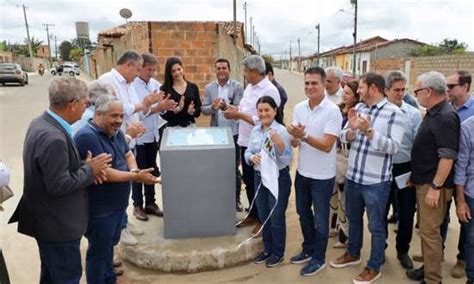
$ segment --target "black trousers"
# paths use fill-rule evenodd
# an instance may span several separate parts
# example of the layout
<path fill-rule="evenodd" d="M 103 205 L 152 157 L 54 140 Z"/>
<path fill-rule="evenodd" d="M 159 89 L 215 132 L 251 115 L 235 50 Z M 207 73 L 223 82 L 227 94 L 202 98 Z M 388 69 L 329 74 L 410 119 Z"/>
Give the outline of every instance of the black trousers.
<path fill-rule="evenodd" d="M 156 176 L 159 176 L 160 174 L 156 161 L 158 149 L 158 142 L 153 142 L 151 143 L 145 143 L 142 145 L 136 145 L 136 157 L 137 165 L 139 169 L 145 169 L 153 167 L 155 170 L 151 173 Z M 132 187 L 132 198 L 134 207 L 143 207 L 143 194 L 145 197 L 145 206 L 151 205 L 155 204 L 155 185 L 148 185 L 140 183 L 133 182 Z"/>
<path fill-rule="evenodd" d="M 243 173 L 242 178 L 246 188 L 246 193 L 249 204 L 251 204 L 251 203 L 255 196 L 255 191 L 254 178 L 255 172 L 253 166 L 248 165 L 245 161 L 244 154 L 247 148 L 248 147 L 242 147 L 241 145 L 240 149 L 241 149 L 240 155 Z M 249 216 L 254 218 L 258 220 L 258 214 L 257 207 L 255 204 L 250 212 Z"/>
<path fill-rule="evenodd" d="M 413 226 L 416 209 L 416 190 L 412 187 L 407 187 L 399 189 L 395 181 L 395 177 L 407 173 L 411 171 L 411 162 L 405 162 L 407 163 L 393 164 L 392 173 L 393 180 L 392 181 L 392 190 L 396 191 L 398 207 L 398 232 L 396 238 L 396 249 L 398 254 L 406 254 L 409 250 L 413 232 Z M 387 213 L 390 206 L 390 202 L 387 205 Z M 388 224 L 387 226 L 387 237 L 388 235 Z"/>

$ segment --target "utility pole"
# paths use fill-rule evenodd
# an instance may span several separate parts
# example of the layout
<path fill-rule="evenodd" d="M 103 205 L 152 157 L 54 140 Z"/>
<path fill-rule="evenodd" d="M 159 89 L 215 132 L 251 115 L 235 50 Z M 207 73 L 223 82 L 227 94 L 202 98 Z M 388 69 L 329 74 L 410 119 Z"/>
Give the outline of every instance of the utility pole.
<path fill-rule="evenodd" d="M 57 62 L 58 60 L 57 51 L 58 53 L 57 48 L 57 37 L 55 34 L 54 38 L 55 42 L 55 58 Z"/>
<path fill-rule="evenodd" d="M 255 30 L 255 26 L 254 25 L 252 29 L 253 31 L 253 35 L 252 46 L 255 46 L 256 42 L 257 34 Z"/>
<path fill-rule="evenodd" d="M 29 28 L 27 20 L 26 9 L 27 7 L 24 5 L 22 5 L 24 17 L 25 24 L 27 36 L 29 52 L 30 58 L 33 58 L 33 52 L 32 48 L 31 41 L 29 33 Z"/>
<path fill-rule="evenodd" d="M 234 33 L 233 31 L 234 37 L 234 45 L 238 44 L 237 43 L 237 11 L 236 0 L 233 0 L 233 17 Z"/>
<path fill-rule="evenodd" d="M 317 53 L 317 66 L 320 66 L 320 24 L 316 25 L 316 27 L 318 31 L 318 36 Z"/>
<path fill-rule="evenodd" d="M 292 69 L 292 65 L 291 67 L 292 61 L 292 57 L 291 59 L 292 51 L 292 42 L 294 41 L 290 40 L 289 55 L 289 71 L 293 70 Z"/>
<path fill-rule="evenodd" d="M 252 21 L 252 17 L 250 17 L 250 23 L 249 28 L 250 26 L 249 37 L 249 45 L 250 43 L 253 47 L 253 28 Z"/>
<path fill-rule="evenodd" d="M 351 3 L 354 4 L 354 9 L 355 7 L 354 14 L 354 30 L 353 34 L 354 40 L 353 61 L 353 66 L 352 70 L 354 78 L 356 75 L 356 52 L 357 34 L 357 22 L 358 4 L 358 0 L 351 0 Z"/>
<path fill-rule="evenodd" d="M 50 26 L 54 26 L 54 24 L 47 24 L 43 23 L 43 25 L 45 28 L 47 33 L 48 45 L 49 57 L 49 61 L 50 65 L 52 65 L 51 52 L 50 37 L 49 32 L 49 28 Z"/>
<path fill-rule="evenodd" d="M 245 15 L 245 19 L 244 34 L 245 32 L 244 40 L 244 44 L 247 43 L 248 30 L 247 25 L 247 2 L 245 1 L 243 5 L 243 7 Z"/>
<path fill-rule="evenodd" d="M 299 36 L 297 41 L 298 43 L 298 72 L 302 71 L 301 70 L 301 59 L 300 44 L 300 39 Z"/>

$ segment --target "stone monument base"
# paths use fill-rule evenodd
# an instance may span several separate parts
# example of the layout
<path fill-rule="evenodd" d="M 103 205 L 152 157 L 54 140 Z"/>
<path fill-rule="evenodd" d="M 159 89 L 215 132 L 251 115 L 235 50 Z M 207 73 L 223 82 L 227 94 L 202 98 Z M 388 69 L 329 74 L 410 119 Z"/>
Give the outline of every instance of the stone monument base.
<path fill-rule="evenodd" d="M 185 272 L 192 273 L 209 270 L 216 270 L 238 265 L 252 261 L 255 257 L 263 248 L 262 238 L 255 238 L 245 242 L 250 236 L 253 226 L 245 227 L 237 229 L 237 234 L 229 236 L 183 239 L 164 239 L 163 228 L 163 219 L 151 215 L 147 222 L 142 222 L 135 220 L 131 220 L 133 215 L 129 214 L 129 219 L 135 226 L 144 230 L 146 234 L 136 237 L 139 243 L 135 246 L 118 245 L 118 251 L 122 259 L 142 268 L 166 272 Z"/>

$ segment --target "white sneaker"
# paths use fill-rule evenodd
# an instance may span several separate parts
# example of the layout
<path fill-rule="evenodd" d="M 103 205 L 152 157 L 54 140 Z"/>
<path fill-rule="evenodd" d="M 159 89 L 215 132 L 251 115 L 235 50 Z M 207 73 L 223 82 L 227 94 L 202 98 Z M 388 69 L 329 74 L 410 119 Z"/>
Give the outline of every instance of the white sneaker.
<path fill-rule="evenodd" d="M 132 246 L 136 245 L 138 244 L 138 240 L 132 235 L 128 229 L 122 229 L 120 237 L 120 241 L 123 245 Z"/>
<path fill-rule="evenodd" d="M 133 235 L 137 236 L 142 235 L 144 234 L 144 230 L 136 226 L 131 223 L 127 223 L 127 228 L 129 232 Z"/>
<path fill-rule="evenodd" d="M 335 243 L 333 247 L 336 248 L 346 248 L 349 246 L 345 243 L 343 243 L 339 241 L 336 243 Z"/>

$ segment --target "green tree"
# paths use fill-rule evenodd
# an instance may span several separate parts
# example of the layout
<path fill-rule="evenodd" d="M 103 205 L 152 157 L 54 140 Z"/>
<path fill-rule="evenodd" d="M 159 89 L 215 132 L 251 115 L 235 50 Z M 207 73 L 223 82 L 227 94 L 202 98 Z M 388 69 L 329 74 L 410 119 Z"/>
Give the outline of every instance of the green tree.
<path fill-rule="evenodd" d="M 63 61 L 67 61 L 71 59 L 70 58 L 71 51 L 73 48 L 71 42 L 67 41 L 62 41 L 59 47 L 59 54 Z"/>
<path fill-rule="evenodd" d="M 5 40 L 1 42 L 0 43 L 0 51 L 7 51 L 7 47 L 8 48 L 6 40 Z"/>
<path fill-rule="evenodd" d="M 78 48 L 73 48 L 70 53 L 70 59 L 71 59 L 76 62 L 79 62 L 82 55 L 82 49 Z"/>
<path fill-rule="evenodd" d="M 262 55 L 262 57 L 266 62 L 273 63 L 273 57 L 270 55 Z"/>
<path fill-rule="evenodd" d="M 34 58 L 36 56 L 36 52 L 39 47 L 43 44 L 43 41 L 40 41 L 40 40 L 33 37 L 31 37 L 31 44 Z M 26 49 L 28 50 L 28 39 L 26 37 L 24 40 L 25 46 L 26 44 Z M 28 51 L 28 55 L 29 55 L 29 51 Z"/>
<path fill-rule="evenodd" d="M 459 42 L 455 39 L 445 39 L 436 45 L 426 45 L 417 47 L 411 50 L 410 53 L 411 56 L 431 56 L 447 54 L 457 54 L 464 53 L 468 47 L 466 43 Z"/>

